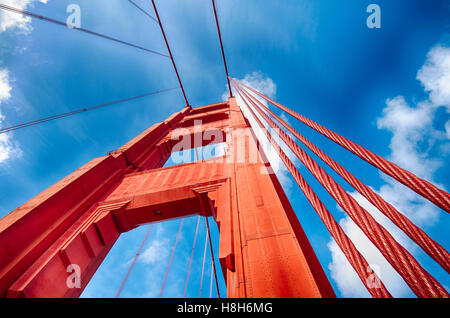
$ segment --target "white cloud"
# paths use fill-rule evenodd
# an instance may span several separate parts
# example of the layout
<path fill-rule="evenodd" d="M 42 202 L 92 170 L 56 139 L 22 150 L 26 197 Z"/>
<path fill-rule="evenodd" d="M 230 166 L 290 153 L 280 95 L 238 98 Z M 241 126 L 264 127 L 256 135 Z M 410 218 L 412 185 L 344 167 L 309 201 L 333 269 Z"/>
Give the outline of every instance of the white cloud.
<path fill-rule="evenodd" d="M 1 164 L 8 160 L 8 159 L 21 156 L 22 153 L 17 143 L 13 141 L 10 134 L 0 134 L 0 164 Z M 7 69 L 0 69 L 0 105 L 4 102 L 10 99 L 11 95 L 11 89 L 12 89 L 10 84 L 9 73 Z M 0 107 L 0 128 L 2 128 L 5 117 L 2 113 Z"/>
<path fill-rule="evenodd" d="M 445 127 L 446 135 L 447 139 L 450 139 L 450 120 L 446 122 Z"/>
<path fill-rule="evenodd" d="M 15 29 L 23 33 L 28 34 L 33 30 L 30 24 L 32 18 L 3 10 L 0 10 L 0 33 L 11 29 Z M 12 139 L 11 134 L 0 134 L 0 165 L 9 159 L 19 157 L 23 154 L 17 142 Z M 0 106 L 6 101 L 11 98 L 11 88 L 9 72 L 7 69 L 0 69 Z M 23 10 L 36 1 L 46 4 L 48 0 L 6 0 L 1 3 Z M 4 125 L 5 118 L 0 107 L 0 128 L 5 126 Z"/>
<path fill-rule="evenodd" d="M 400 166 L 431 182 L 438 168 L 446 163 L 442 157 L 449 153 L 443 150 L 449 137 L 450 121 L 445 124 L 445 131 L 438 131 L 433 126 L 435 114 L 438 108 L 443 106 L 450 110 L 450 49 L 438 45 L 429 52 L 426 63 L 418 72 L 417 79 L 421 81 L 425 89 L 429 94 L 429 100 L 423 101 L 414 106 L 409 106 L 404 97 L 400 96 L 387 100 L 383 115 L 377 120 L 378 129 L 386 129 L 392 133 L 390 145 L 391 152 L 389 159 Z M 436 207 L 403 185 L 386 176 L 381 176 L 386 182 L 377 192 L 388 202 L 392 204 L 415 223 L 420 226 L 431 226 L 437 222 L 440 212 Z M 381 270 L 381 279 L 392 294 L 398 297 L 410 296 L 411 292 L 408 287 L 375 247 L 349 217 L 345 217 L 340 222 L 341 226 L 370 264 L 376 264 Z M 365 288 L 334 241 L 330 241 L 328 246 L 332 254 L 332 261 L 329 265 L 331 274 L 343 296 L 350 297 L 368 297 L 369 295 Z M 373 206 L 358 193 L 353 192 L 355 199 L 407 249 L 413 254 L 417 247 L 414 243 Z M 430 150 L 436 145 L 441 151 L 439 155 L 432 155 Z"/>
<path fill-rule="evenodd" d="M 439 45 L 431 50 L 428 54 L 427 61 L 420 71 L 418 72 L 417 79 L 421 81 L 424 86 L 426 91 L 430 93 L 430 99 L 433 104 L 437 106 L 446 106 L 449 113 L 450 111 L 450 48 Z"/>
<path fill-rule="evenodd" d="M 393 135 L 389 146 L 391 150 L 390 160 L 402 167 L 413 172 L 422 178 L 431 179 L 434 172 L 442 163 L 440 159 L 436 158 L 431 158 L 427 153 L 422 151 L 421 145 L 425 142 L 430 143 L 434 132 L 433 125 L 434 113 L 436 108 L 431 104 L 427 102 L 421 102 L 415 107 L 410 107 L 402 96 L 386 101 L 387 106 L 383 111 L 383 116 L 377 120 L 377 128 L 389 130 Z"/>
<path fill-rule="evenodd" d="M 9 81 L 9 73 L 7 69 L 1 69 L 0 72 L 0 103 L 4 100 L 6 100 L 10 98 L 11 97 L 10 90 L 11 92 L 11 87 Z"/>
<path fill-rule="evenodd" d="M 145 263 L 146 264 L 154 264 L 163 260 L 164 260 L 168 257 L 169 253 L 169 244 L 168 240 L 153 240 L 143 253 L 140 256 L 139 260 Z"/>
<path fill-rule="evenodd" d="M 0 10 L 0 32 L 3 32 L 9 29 L 16 29 L 26 34 L 30 33 L 32 31 L 31 22 L 31 18 L 23 15 L 3 10 Z M 2 3 L 18 9 L 24 10 L 31 4 L 35 2 L 40 2 L 46 4 L 48 0 L 3 0 Z"/>

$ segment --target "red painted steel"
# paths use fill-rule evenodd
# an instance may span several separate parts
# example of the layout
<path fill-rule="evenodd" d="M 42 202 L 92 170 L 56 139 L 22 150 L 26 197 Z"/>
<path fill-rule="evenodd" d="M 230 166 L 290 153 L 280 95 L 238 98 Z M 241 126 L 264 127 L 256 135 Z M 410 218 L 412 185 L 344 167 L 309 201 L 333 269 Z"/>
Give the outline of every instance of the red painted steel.
<path fill-rule="evenodd" d="M 388 298 L 392 297 L 391 295 L 377 275 L 370 267 L 368 263 L 349 238 L 319 198 L 299 172 L 292 162 L 272 137 L 268 130 L 264 130 L 267 137 L 276 150 L 281 159 L 315 210 L 342 251 L 368 291 L 375 298 Z M 265 127 L 262 123 L 256 116 L 252 109 L 242 97 L 241 92 L 237 87 L 238 94 L 242 99 L 252 115 L 255 119 L 260 127 Z M 378 283 L 376 285 L 369 285 L 371 278 Z"/>
<path fill-rule="evenodd" d="M 372 165 L 403 184 L 444 210 L 450 213 L 450 194 L 445 191 L 438 188 L 429 182 L 418 177 L 412 173 L 379 156 L 359 145 L 349 140 L 303 116 L 295 112 L 275 101 L 267 97 L 250 87 L 240 82 L 239 83 L 251 91 L 289 114 L 300 121 L 351 152 Z"/>
<path fill-rule="evenodd" d="M 278 180 L 271 170 L 263 152 L 258 149 L 257 141 L 234 98 L 226 102 L 192 109 L 187 107 L 160 123 L 155 124 L 119 149 L 90 162 L 15 210 L 0 220 L 0 295 L 10 297 L 78 297 L 81 293 L 119 236 L 123 233 L 145 224 L 194 215 L 212 216 L 220 229 L 219 259 L 227 287 L 227 297 L 335 297 L 333 290 Z M 191 147 L 200 147 L 211 143 L 226 142 L 226 154 L 222 157 L 161 168 L 182 139 L 192 142 Z M 67 270 L 74 264 L 80 268 L 80 286 L 74 288 L 67 283 L 74 273 Z M 198 194 L 212 202 L 203 212 Z M 194 125 L 202 120 L 202 128 Z M 254 153 L 258 160 L 251 161 Z M 214 138 L 204 137 L 212 133 Z"/>
<path fill-rule="evenodd" d="M 376 221 L 365 209 L 360 206 L 354 198 L 350 195 L 326 173 L 324 169 L 322 168 L 282 130 L 278 129 L 276 132 L 286 144 L 327 191 L 358 226 L 383 255 L 392 266 L 402 277 L 415 294 L 420 297 L 449 297 L 449 295 L 443 286 L 420 265 L 417 261 L 402 245 L 398 243 L 386 229 Z M 261 115 L 270 123 L 276 125 L 263 111 L 259 109 Z M 257 105 L 250 98 L 250 101 L 257 109 Z"/>
<path fill-rule="evenodd" d="M 253 101 L 257 104 L 286 128 L 291 133 L 329 166 L 353 187 L 371 203 L 377 208 L 416 243 L 448 272 L 450 272 L 450 256 L 446 249 L 428 236 L 424 231 L 414 224 L 405 216 L 401 213 L 393 206 L 384 200 L 381 196 L 376 193 L 338 163 L 299 133 L 262 103 L 257 99 L 253 97 Z M 270 126 L 274 128 L 280 127 L 271 121 Z M 249 93 L 245 95 L 251 96 Z M 234 82 L 238 85 L 240 83 Z"/>

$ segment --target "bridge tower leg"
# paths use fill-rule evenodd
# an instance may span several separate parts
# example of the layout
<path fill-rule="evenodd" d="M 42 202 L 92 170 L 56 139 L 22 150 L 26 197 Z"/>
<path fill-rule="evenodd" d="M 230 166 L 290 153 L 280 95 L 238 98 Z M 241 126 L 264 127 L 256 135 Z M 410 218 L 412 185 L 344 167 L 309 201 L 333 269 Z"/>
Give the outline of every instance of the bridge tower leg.
<path fill-rule="evenodd" d="M 144 224 L 197 214 L 215 217 L 220 233 L 219 258 L 229 297 L 335 297 L 333 290 L 277 178 L 259 147 L 257 139 L 235 100 L 233 97 L 227 102 L 192 109 L 187 107 L 164 121 L 154 125 L 122 147 L 104 157 L 94 159 L 0 220 L 0 297 L 78 297 L 81 293 L 121 233 L 126 232 Z M 179 144 L 185 147 L 198 147 L 226 141 L 226 153 L 223 157 L 162 168 L 172 152 L 179 150 Z M 79 271 L 81 285 L 77 286 L 71 280 Z"/>

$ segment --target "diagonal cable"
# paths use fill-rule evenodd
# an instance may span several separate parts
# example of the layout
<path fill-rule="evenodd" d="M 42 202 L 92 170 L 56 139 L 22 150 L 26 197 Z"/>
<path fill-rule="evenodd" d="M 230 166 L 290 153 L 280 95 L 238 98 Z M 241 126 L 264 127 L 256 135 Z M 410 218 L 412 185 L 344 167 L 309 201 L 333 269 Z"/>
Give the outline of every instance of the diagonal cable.
<path fill-rule="evenodd" d="M 363 147 L 311 120 L 297 113 L 244 84 L 239 82 L 243 86 L 267 101 L 321 134 L 354 154 L 367 162 L 411 189 L 447 212 L 450 213 L 450 193 L 440 189 L 429 182 L 404 169 Z"/>
<path fill-rule="evenodd" d="M 0 135 L 6 133 L 27 127 L 39 124 L 58 119 L 67 117 L 81 113 L 90 111 L 101 108 L 126 102 L 133 100 L 142 98 L 176 89 L 179 87 L 175 87 L 173 88 L 165 89 L 143 94 L 128 98 L 110 102 L 85 108 L 79 109 L 69 112 L 47 117 L 32 121 L 0 129 Z"/>
<path fill-rule="evenodd" d="M 162 23 L 154 0 L 151 0 L 161 31 L 168 51 L 179 83 L 186 103 L 187 108 L 191 108 L 190 104 L 189 103 L 183 86 L 181 80 L 179 73 L 168 42 Z"/>
<path fill-rule="evenodd" d="M 154 54 L 162 56 L 169 58 L 167 55 L 141 46 L 134 44 L 106 35 L 102 34 L 83 28 L 79 28 L 74 26 L 72 30 L 75 30 L 93 35 L 112 41 L 125 45 L 132 47 Z M 62 26 L 67 27 L 67 23 L 54 19 L 24 10 L 6 5 L 4 4 L 0 4 L 0 9 L 2 9 L 11 12 L 28 16 L 35 18 L 58 25 Z"/>
<path fill-rule="evenodd" d="M 135 1 L 129 0 L 128 1 L 139 10 L 149 17 L 151 19 L 157 23 L 158 23 L 158 21 L 146 11 L 141 7 L 134 2 Z"/>
<path fill-rule="evenodd" d="M 450 272 L 450 256 L 446 249 L 431 238 L 421 229 L 409 220 L 406 216 L 401 213 L 393 206 L 387 202 L 379 195 L 369 187 L 367 186 L 342 166 L 294 129 L 287 123 L 256 98 L 253 100 L 269 114 L 279 122 L 285 128 L 322 160 L 354 188 L 381 212 L 385 215 L 427 253 L 431 257 L 443 267 L 448 272 Z"/>
<path fill-rule="evenodd" d="M 358 251 L 353 243 L 340 226 L 307 182 L 302 176 L 289 158 L 279 146 L 275 140 L 270 134 L 248 104 L 246 100 L 242 97 L 239 87 L 235 87 L 238 94 L 241 98 L 260 127 L 265 133 L 267 138 L 275 149 L 281 159 L 316 212 L 319 216 L 329 232 L 348 260 L 350 264 L 358 275 L 364 285 L 372 296 L 378 298 L 388 298 L 392 297 L 382 282 L 374 271 L 370 269 L 370 266 L 361 253 Z M 375 282 L 375 285 L 370 285 L 370 282 Z"/>
<path fill-rule="evenodd" d="M 228 85 L 230 97 L 233 97 L 232 91 L 231 87 L 228 73 L 228 69 L 225 54 L 223 44 L 218 16 L 216 7 L 215 0 L 212 0 L 212 4 L 214 12 L 217 30 L 220 44 L 222 55 L 224 65 L 225 69 L 226 77 Z"/>
<path fill-rule="evenodd" d="M 408 285 L 418 297 L 440 297 L 447 298 L 449 295 L 443 286 L 421 266 L 417 260 L 400 244 L 396 241 L 388 231 L 381 225 L 350 195 L 330 176 L 301 148 L 294 142 L 290 136 L 280 129 L 275 129 L 276 132 L 286 144 L 319 182 L 358 226 L 383 255 L 391 265 L 402 277 Z M 260 111 L 261 116 L 267 116 L 261 109 Z M 258 106 L 250 99 L 255 108 Z"/>

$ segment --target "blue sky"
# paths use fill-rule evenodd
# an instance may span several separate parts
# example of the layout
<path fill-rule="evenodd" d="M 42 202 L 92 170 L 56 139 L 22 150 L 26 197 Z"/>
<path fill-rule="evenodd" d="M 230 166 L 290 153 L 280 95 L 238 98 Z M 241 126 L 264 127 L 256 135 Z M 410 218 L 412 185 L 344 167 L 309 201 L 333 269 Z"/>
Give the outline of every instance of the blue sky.
<path fill-rule="evenodd" d="M 270 1 L 266 0 L 218 0 L 217 3 L 230 74 L 258 87 L 285 105 L 447 189 L 450 185 L 449 159 L 450 115 L 449 1 L 441 0 L 370 0 L 301 0 Z M 175 86 L 177 82 L 170 60 L 88 35 L 44 22 L 12 19 L 0 12 L 0 126 L 4 127 L 42 117 Z M 21 130 L 0 138 L 0 218 L 90 160 L 117 148 L 151 125 L 183 107 L 184 101 L 180 91 L 170 92 Z M 190 102 L 194 107 L 221 101 L 226 83 L 210 0 L 165 0 L 156 2 Z M 66 8 L 71 3 L 79 4 L 82 11 L 82 27 L 103 33 L 162 52 L 167 52 L 158 25 L 125 0 L 47 0 L 0 0 L 5 3 L 64 21 L 67 17 Z M 303 134 L 395 205 L 448 250 L 449 215 L 419 199 L 369 166 L 289 117 L 289 122 Z M 280 174 L 292 204 L 337 294 L 350 297 L 368 295 L 334 246 L 324 226 L 293 181 L 282 170 Z M 180 220 L 155 225 L 140 259 L 121 295 L 125 297 L 145 297 L 158 295 Z M 122 236 L 85 291 L 85 297 L 113 297 L 148 228 L 143 227 Z M 408 297 L 414 296 L 376 253 L 331 198 L 306 171 L 305 176 L 371 264 L 379 264 L 382 279 L 394 295 Z M 164 296 L 182 297 L 186 269 L 195 230 L 196 218 L 186 219 Z M 388 222 L 369 208 L 442 284 L 450 287 L 450 279 L 445 272 Z M 382 29 L 368 29 L 366 8 L 372 2 L 381 6 Z M 202 219 L 193 267 L 201 270 L 205 228 Z M 193 271 L 188 296 L 198 297 L 200 273 Z M 208 296 L 210 263 L 206 262 L 206 285 L 203 296 Z M 152 14 L 150 0 L 134 0 Z M 213 224 L 214 243 L 218 232 Z M 158 251 L 159 261 L 154 260 L 154 251 Z M 226 291 L 221 280 L 222 295 Z"/>

